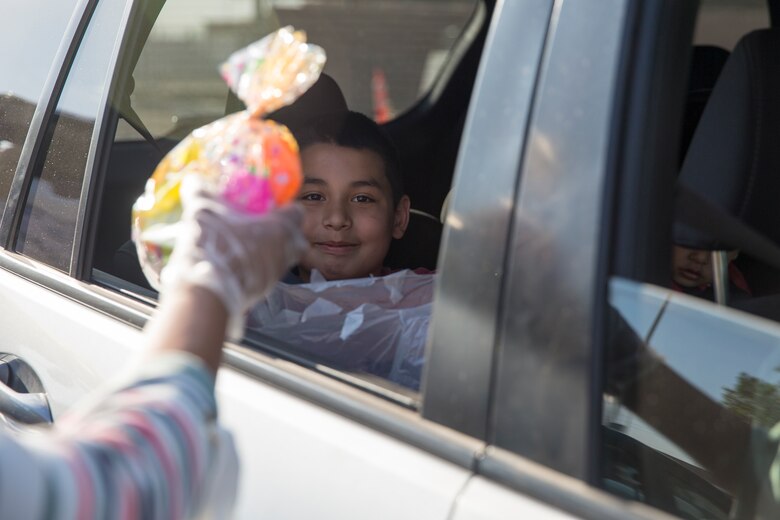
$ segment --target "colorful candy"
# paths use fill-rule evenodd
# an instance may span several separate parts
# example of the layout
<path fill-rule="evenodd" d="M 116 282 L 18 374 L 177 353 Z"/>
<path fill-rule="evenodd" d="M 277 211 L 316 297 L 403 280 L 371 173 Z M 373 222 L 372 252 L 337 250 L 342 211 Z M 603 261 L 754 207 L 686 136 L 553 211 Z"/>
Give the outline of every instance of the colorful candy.
<path fill-rule="evenodd" d="M 230 115 L 195 130 L 167 154 L 159 164 L 147 183 L 146 188 L 133 207 L 132 232 L 144 273 L 154 288 L 159 286 L 159 274 L 169 257 L 176 239 L 176 224 L 181 216 L 180 184 L 186 175 L 198 175 L 206 188 L 240 210 L 260 214 L 286 204 L 294 198 L 302 182 L 298 145 L 289 130 L 283 125 L 261 118 L 266 114 L 293 102 L 317 80 L 325 63 L 325 53 L 320 47 L 306 43 L 304 33 L 287 26 L 235 53 L 220 67 L 221 76 L 247 107 L 245 111 Z"/>

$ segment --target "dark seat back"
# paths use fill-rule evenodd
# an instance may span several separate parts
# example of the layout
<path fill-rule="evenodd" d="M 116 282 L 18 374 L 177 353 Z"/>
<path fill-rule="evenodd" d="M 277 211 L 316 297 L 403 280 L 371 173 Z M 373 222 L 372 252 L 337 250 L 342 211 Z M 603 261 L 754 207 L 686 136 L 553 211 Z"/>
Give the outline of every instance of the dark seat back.
<path fill-rule="evenodd" d="M 730 54 L 727 50 L 716 46 L 704 45 L 698 45 L 693 48 L 690 68 L 688 89 L 683 122 L 680 151 L 680 164 L 684 158 L 693 136 L 719 76 Z"/>
<path fill-rule="evenodd" d="M 718 208 L 780 245 L 780 145 L 780 55 L 780 32 L 772 29 L 751 32 L 740 40 L 725 65 L 694 134 L 682 167 L 679 182 L 690 190 L 702 196 Z M 723 242 L 713 230 L 704 231 L 676 222 L 674 232 L 675 242 L 689 248 L 716 250 L 734 249 L 736 245 Z"/>
<path fill-rule="evenodd" d="M 393 241 L 385 261 L 385 265 L 394 269 L 402 269 L 406 268 L 415 269 L 421 267 L 431 270 L 435 270 L 438 257 L 439 248 L 443 226 L 439 220 L 429 215 L 412 211 L 408 228 L 403 238 Z"/>

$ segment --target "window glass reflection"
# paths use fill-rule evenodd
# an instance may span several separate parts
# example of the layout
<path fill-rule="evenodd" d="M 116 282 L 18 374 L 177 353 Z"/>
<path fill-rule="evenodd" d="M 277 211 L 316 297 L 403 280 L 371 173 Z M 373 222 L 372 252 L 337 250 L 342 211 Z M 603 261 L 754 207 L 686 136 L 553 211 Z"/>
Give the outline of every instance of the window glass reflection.
<path fill-rule="evenodd" d="M 55 56 L 76 4 L 76 0 L 59 0 L 55 2 L 44 0 L 29 0 L 14 3 L 14 17 L 0 17 L 0 48 L 5 49 L 0 54 L 0 70 L 7 72 L 0 74 L 0 201 L 6 198 L 35 109 Z M 10 74 L 6 71 L 24 71 L 24 73 Z"/>
<path fill-rule="evenodd" d="M 777 454 L 777 433 L 774 429 L 780 422 L 780 326 L 768 322 L 760 326 L 740 312 L 670 290 L 615 278 L 610 283 L 610 313 L 607 372 L 603 422 L 603 487 L 624 497 L 639 500 L 687 518 L 730 518 L 733 511 L 751 511 L 768 497 L 772 464 Z"/>

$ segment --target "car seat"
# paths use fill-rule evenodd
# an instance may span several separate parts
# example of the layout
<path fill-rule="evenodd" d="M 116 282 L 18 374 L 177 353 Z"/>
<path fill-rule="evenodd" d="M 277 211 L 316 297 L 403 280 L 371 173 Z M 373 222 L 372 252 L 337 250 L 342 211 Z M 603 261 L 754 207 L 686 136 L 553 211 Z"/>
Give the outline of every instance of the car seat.
<path fill-rule="evenodd" d="M 750 32 L 739 41 L 725 65 L 694 133 L 680 173 L 679 186 L 708 202 L 721 213 L 741 223 L 747 235 L 755 231 L 767 238 L 772 245 L 780 244 L 780 203 L 780 149 L 777 145 L 780 132 L 780 32 L 772 29 Z M 674 231 L 675 243 L 691 248 L 718 251 L 741 249 L 750 262 L 739 265 L 755 296 L 780 292 L 780 273 L 760 260 L 768 257 L 733 234 L 727 241 L 716 225 L 693 227 L 679 218 L 679 209 Z"/>
<path fill-rule="evenodd" d="M 729 51 L 720 47 L 708 45 L 698 45 L 693 48 L 690 69 L 687 97 L 683 121 L 680 151 L 680 163 L 683 160 L 710 96 L 720 74 L 729 56 Z"/>

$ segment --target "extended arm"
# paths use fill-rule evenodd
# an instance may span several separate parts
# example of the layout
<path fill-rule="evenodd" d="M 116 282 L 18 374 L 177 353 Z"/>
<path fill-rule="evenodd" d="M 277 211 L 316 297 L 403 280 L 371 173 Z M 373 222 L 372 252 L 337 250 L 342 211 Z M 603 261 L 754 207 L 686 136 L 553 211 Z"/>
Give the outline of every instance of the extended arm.
<path fill-rule="evenodd" d="M 241 323 L 243 311 L 272 287 L 278 278 L 297 260 L 305 243 L 298 228 L 301 214 L 294 207 L 260 217 L 240 215 L 210 198 L 194 192 L 186 201 L 181 232 L 170 263 L 163 272 L 163 289 L 160 305 L 145 334 L 148 351 L 142 371 L 124 385 L 89 406 L 70 413 L 49 431 L 0 436 L 0 501 L 3 518 L 187 518 L 200 515 L 222 518 L 229 515 L 236 490 L 237 458 L 230 435 L 218 427 L 214 385 L 227 323 Z"/>

